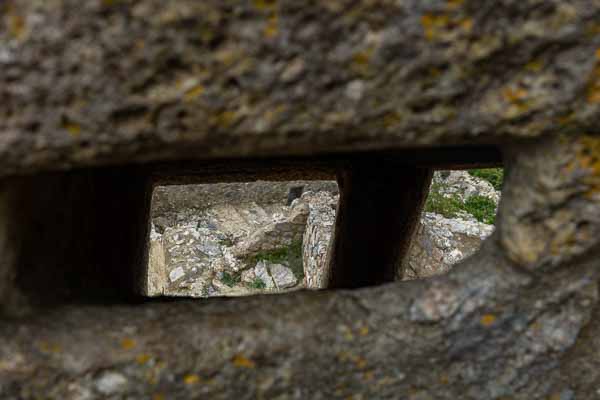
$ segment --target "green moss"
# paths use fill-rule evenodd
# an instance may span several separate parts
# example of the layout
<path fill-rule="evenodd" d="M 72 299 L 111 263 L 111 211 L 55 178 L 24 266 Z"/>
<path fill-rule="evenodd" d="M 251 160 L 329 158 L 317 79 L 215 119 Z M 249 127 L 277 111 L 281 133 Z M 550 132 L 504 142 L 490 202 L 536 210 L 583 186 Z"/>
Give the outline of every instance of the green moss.
<path fill-rule="evenodd" d="M 447 218 L 454 218 L 458 216 L 461 211 L 466 212 L 474 216 L 480 222 L 491 224 L 495 224 L 496 206 L 493 200 L 479 195 L 472 196 L 463 202 L 457 195 L 453 195 L 445 196 L 441 194 L 441 184 L 435 183 L 430 187 L 430 192 L 425 205 L 425 211 L 440 214 Z"/>
<path fill-rule="evenodd" d="M 504 172 L 502 168 L 489 168 L 485 169 L 474 169 L 468 171 L 470 175 L 483 179 L 487 181 L 497 190 L 501 190 L 503 181 L 503 172 Z"/>
<path fill-rule="evenodd" d="M 465 211 L 466 211 L 475 217 L 479 221 L 488 224 L 495 224 L 496 206 L 493 200 L 486 197 L 476 195 L 470 197 L 465 201 L 464 206 Z"/>
<path fill-rule="evenodd" d="M 265 289 L 266 287 L 266 283 L 260 278 L 256 277 L 249 285 L 250 288 L 257 289 Z"/>
<path fill-rule="evenodd" d="M 265 261 L 271 264 L 285 264 L 291 269 L 298 280 L 302 280 L 304 277 L 304 273 L 302 259 L 302 241 L 295 241 L 286 247 L 282 247 L 267 251 L 260 252 L 250 257 L 246 261 L 247 263 L 254 266 L 260 261 Z"/>
<path fill-rule="evenodd" d="M 425 204 L 425 211 L 440 214 L 447 218 L 453 218 L 457 216 L 460 211 L 464 209 L 463 205 L 458 196 L 443 196 L 440 191 L 441 185 L 437 183 L 431 185 L 430 191 Z"/>
<path fill-rule="evenodd" d="M 228 272 L 223 272 L 221 279 L 222 282 L 226 285 L 230 287 L 233 287 L 240 283 L 241 279 L 241 278 L 240 274 L 232 274 Z"/>
<path fill-rule="evenodd" d="M 234 244 L 233 240 L 227 237 L 228 238 L 223 238 L 219 240 L 219 244 L 220 244 L 227 247 L 232 247 Z"/>

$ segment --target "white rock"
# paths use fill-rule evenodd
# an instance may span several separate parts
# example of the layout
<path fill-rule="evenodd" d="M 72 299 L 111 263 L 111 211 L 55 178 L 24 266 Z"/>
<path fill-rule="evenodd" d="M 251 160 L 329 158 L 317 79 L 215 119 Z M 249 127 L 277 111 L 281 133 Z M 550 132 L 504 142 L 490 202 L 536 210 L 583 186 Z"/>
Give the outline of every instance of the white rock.
<path fill-rule="evenodd" d="M 106 372 L 96 381 L 95 385 L 96 389 L 101 393 L 105 395 L 113 395 L 124 391 L 128 387 L 128 382 L 126 378 L 122 375 L 118 373 L 114 372 Z"/>
<path fill-rule="evenodd" d="M 255 277 L 260 279 L 264 282 L 267 289 L 273 289 L 275 288 L 275 284 L 272 279 L 267 268 L 267 263 L 264 261 L 259 261 L 255 267 L 254 270 Z"/>
<path fill-rule="evenodd" d="M 185 272 L 183 268 L 182 267 L 178 267 L 170 271 L 169 276 L 170 281 L 173 282 L 177 281 L 185 275 Z"/>
<path fill-rule="evenodd" d="M 364 81 L 360 80 L 353 80 L 346 86 L 345 91 L 345 95 L 349 98 L 356 101 L 360 100 L 363 96 L 365 88 L 365 86 Z"/>
<path fill-rule="evenodd" d="M 496 191 L 490 183 L 482 179 L 472 176 L 466 171 L 442 171 L 434 173 L 434 182 L 439 185 L 440 192 L 444 195 L 456 195 L 463 201 L 475 195 L 489 198 L 498 204 L 500 197 L 500 192 Z"/>
<path fill-rule="evenodd" d="M 297 284 L 297 279 L 290 268 L 284 266 L 280 264 L 270 264 L 269 266 L 270 274 L 275 285 L 276 289 L 284 289 L 292 287 Z"/>

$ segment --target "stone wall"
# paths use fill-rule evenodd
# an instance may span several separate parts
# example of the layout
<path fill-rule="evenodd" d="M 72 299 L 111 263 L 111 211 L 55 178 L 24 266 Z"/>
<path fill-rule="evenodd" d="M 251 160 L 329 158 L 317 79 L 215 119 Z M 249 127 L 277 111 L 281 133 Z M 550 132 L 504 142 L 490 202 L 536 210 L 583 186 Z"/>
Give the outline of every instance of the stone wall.
<path fill-rule="evenodd" d="M 587 0 L 314 1 L 292 0 L 231 2 L 219 0 L 4 0 L 0 5 L 0 238 L 2 247 L 0 309 L 0 397 L 8 399 L 255 399 L 480 399 L 501 400 L 595 399 L 600 381 L 600 307 L 599 303 L 600 193 L 600 2 Z M 343 182 L 332 258 L 338 290 L 306 291 L 241 299 L 151 300 L 138 297 L 151 187 L 162 179 L 186 174 L 207 183 L 242 175 L 250 181 L 276 170 L 277 179 L 297 180 L 317 163 Z M 495 229 L 474 257 L 465 258 L 447 274 L 424 280 L 391 282 L 390 267 L 403 262 L 409 231 L 392 238 L 399 221 L 414 221 L 432 170 L 504 164 L 507 172 Z M 369 221 L 373 209 L 389 230 L 374 237 L 358 227 Z M 400 177 L 418 195 L 382 184 L 389 177 Z M 366 233 L 358 240 L 367 247 L 353 247 L 354 233 Z M 398 208 L 410 211 L 398 219 Z M 364 287 L 377 280 L 385 285 Z"/>

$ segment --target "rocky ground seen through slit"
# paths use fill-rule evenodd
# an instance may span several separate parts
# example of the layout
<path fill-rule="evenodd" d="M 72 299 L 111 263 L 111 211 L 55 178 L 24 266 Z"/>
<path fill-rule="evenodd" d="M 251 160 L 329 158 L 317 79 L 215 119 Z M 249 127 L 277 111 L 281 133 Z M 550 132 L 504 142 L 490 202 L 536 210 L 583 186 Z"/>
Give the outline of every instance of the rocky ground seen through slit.
<path fill-rule="evenodd" d="M 148 277 L 148 296 L 188 296 L 193 297 L 234 296 L 293 290 L 303 288 L 317 289 L 325 287 L 327 279 L 327 252 L 335 220 L 338 191 L 335 181 L 258 182 L 157 187 L 153 195 Z M 439 171 L 435 173 L 425 208 L 411 248 L 409 261 L 403 279 L 419 279 L 448 272 L 457 262 L 473 254 L 492 231 L 502 183 L 502 169 L 482 169 L 467 171 Z"/>

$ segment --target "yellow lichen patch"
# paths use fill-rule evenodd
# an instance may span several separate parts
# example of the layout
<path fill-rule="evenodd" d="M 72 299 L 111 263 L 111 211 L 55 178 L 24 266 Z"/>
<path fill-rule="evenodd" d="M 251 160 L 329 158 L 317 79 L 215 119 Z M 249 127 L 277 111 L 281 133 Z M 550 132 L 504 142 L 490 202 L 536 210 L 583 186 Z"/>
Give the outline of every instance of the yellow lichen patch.
<path fill-rule="evenodd" d="M 260 10 L 274 10 L 277 6 L 277 0 L 254 0 L 253 3 L 254 7 Z"/>
<path fill-rule="evenodd" d="M 191 101 L 199 97 L 204 93 L 205 89 L 203 85 L 199 84 L 191 88 L 186 91 L 184 97 L 186 101 Z"/>
<path fill-rule="evenodd" d="M 557 117 L 557 120 L 558 124 L 562 125 L 566 125 L 573 121 L 575 119 L 576 115 L 574 112 L 570 112 L 568 113 Z"/>
<path fill-rule="evenodd" d="M 375 375 L 375 372 L 371 370 L 372 371 L 367 371 L 363 373 L 362 377 L 365 382 L 369 382 L 373 380 Z"/>
<path fill-rule="evenodd" d="M 196 374 L 188 374 L 183 377 L 183 380 L 186 385 L 192 385 L 200 383 L 200 377 Z"/>
<path fill-rule="evenodd" d="M 287 106 L 283 104 L 279 104 L 281 105 L 278 105 L 272 109 L 267 110 L 264 114 L 265 118 L 271 121 L 275 119 L 283 112 L 287 109 Z"/>
<path fill-rule="evenodd" d="M 465 0 L 447 0 L 447 8 L 451 10 L 454 10 L 461 7 L 464 3 Z"/>
<path fill-rule="evenodd" d="M 565 250 L 577 244 L 576 231 L 574 224 L 566 224 L 558 231 L 557 231 L 550 244 L 550 253 L 554 256 L 560 256 L 561 254 L 565 254 Z"/>
<path fill-rule="evenodd" d="M 8 23 L 8 31 L 10 35 L 17 39 L 20 39 L 24 37 L 26 30 L 26 21 L 22 16 L 13 14 L 14 15 L 8 15 L 7 19 Z"/>
<path fill-rule="evenodd" d="M 215 52 L 215 59 L 226 67 L 231 66 L 235 62 L 242 57 L 241 51 L 236 48 L 227 47 L 223 47 L 225 48 L 221 48 Z"/>
<path fill-rule="evenodd" d="M 353 357 L 352 356 L 349 352 L 345 351 L 342 351 L 337 354 L 337 357 L 340 362 L 345 362 Z"/>
<path fill-rule="evenodd" d="M 274 37 L 278 35 L 279 30 L 278 23 L 278 17 L 275 13 L 268 18 L 268 19 L 265 27 L 263 31 L 264 36 L 269 39 Z"/>
<path fill-rule="evenodd" d="M 575 159 L 571 162 L 573 168 L 587 169 L 595 174 L 600 175 L 600 138 L 592 136 L 584 136 L 579 139 Z"/>
<path fill-rule="evenodd" d="M 596 63 L 589 80 L 587 91 L 587 101 L 590 103 L 600 103 L 600 48 L 595 50 L 595 55 Z"/>
<path fill-rule="evenodd" d="M 362 76 L 368 76 L 370 72 L 370 67 L 371 61 L 374 51 L 374 47 L 369 47 L 361 51 L 354 53 L 351 59 L 350 64 L 350 68 L 353 72 Z"/>
<path fill-rule="evenodd" d="M 38 342 L 38 346 L 39 350 L 45 353 L 50 353 L 57 354 L 61 352 L 63 348 L 59 345 L 55 343 L 51 343 L 44 341 Z"/>
<path fill-rule="evenodd" d="M 445 373 L 443 373 L 440 377 L 440 383 L 444 385 L 448 385 L 449 383 L 449 376 Z"/>
<path fill-rule="evenodd" d="M 353 341 L 354 339 L 354 334 L 353 334 L 351 329 L 347 326 L 344 325 L 339 328 L 343 336 L 346 341 Z"/>
<path fill-rule="evenodd" d="M 428 40 L 434 40 L 439 34 L 439 32 L 447 27 L 450 21 L 449 16 L 445 15 L 431 15 L 428 14 L 421 16 L 421 24 L 423 28 L 425 36 Z"/>
<path fill-rule="evenodd" d="M 354 357 L 353 361 L 357 368 L 362 369 L 366 368 L 367 364 L 367 360 L 362 357 L 358 356 Z"/>
<path fill-rule="evenodd" d="M 120 4 L 118 3 L 122 3 L 122 0 L 102 0 L 102 5 L 105 7 L 110 7 Z"/>
<path fill-rule="evenodd" d="M 485 327 L 489 327 L 493 325 L 497 319 L 495 315 L 491 314 L 484 314 L 480 319 L 480 324 Z"/>
<path fill-rule="evenodd" d="M 541 61 L 537 60 L 532 60 L 525 65 L 525 69 L 531 72 L 538 72 L 543 68 L 543 64 Z"/>
<path fill-rule="evenodd" d="M 460 20 L 458 25 L 461 27 L 464 32 L 469 32 L 471 31 L 473 26 L 473 22 L 472 18 L 465 18 Z"/>
<path fill-rule="evenodd" d="M 120 345 L 122 349 L 127 351 L 131 350 L 136 347 L 137 344 L 136 344 L 135 340 L 129 338 L 125 338 L 121 340 Z"/>
<path fill-rule="evenodd" d="M 73 137 L 79 137 L 81 133 L 82 129 L 80 125 L 76 123 L 68 121 L 64 121 L 62 125 L 63 129 L 64 129 Z"/>
<path fill-rule="evenodd" d="M 587 186 L 586 197 L 591 199 L 597 197 L 600 192 L 600 137 L 590 136 L 585 135 L 579 138 L 576 144 L 576 148 L 575 157 L 563 168 L 563 172 L 568 174 L 579 169 L 588 172 L 579 179 Z"/>
<path fill-rule="evenodd" d="M 240 368 L 255 368 L 256 366 L 255 362 L 248 358 L 240 354 L 237 354 L 232 360 L 233 365 Z"/>
<path fill-rule="evenodd" d="M 394 127 L 398 125 L 402 122 L 402 118 L 401 115 L 396 112 L 390 112 L 385 114 L 382 118 L 384 127 L 389 128 L 390 128 Z"/>
<path fill-rule="evenodd" d="M 502 93 L 505 99 L 510 102 L 517 102 L 522 100 L 526 98 L 528 94 L 529 93 L 525 90 L 520 88 L 505 88 Z"/>
<path fill-rule="evenodd" d="M 446 14 L 426 14 L 421 17 L 420 21 L 423 29 L 425 38 L 430 41 L 438 40 L 450 33 L 454 32 L 457 33 L 467 33 L 471 31 L 473 26 L 473 19 L 468 17 L 466 18 L 452 17 Z"/>
<path fill-rule="evenodd" d="M 147 354 L 140 354 L 136 356 L 136 361 L 138 364 L 143 365 L 147 363 L 151 358 L 151 356 Z"/>
<path fill-rule="evenodd" d="M 525 89 L 517 87 L 507 87 L 502 90 L 502 96 L 509 106 L 506 112 L 506 116 L 510 118 L 516 117 L 529 110 L 530 106 L 528 99 L 529 94 Z"/>
<path fill-rule="evenodd" d="M 587 99 L 589 103 L 600 103 L 600 61 L 596 66 L 592 72 L 592 75 L 588 85 L 587 95 Z"/>
<path fill-rule="evenodd" d="M 223 111 L 215 116 L 213 120 L 214 120 L 214 123 L 220 127 L 224 128 L 228 128 L 234 124 L 234 123 L 237 119 L 237 114 L 233 111 Z"/>
<path fill-rule="evenodd" d="M 367 336 L 369 333 L 369 327 L 365 325 L 362 325 L 358 330 L 358 332 L 360 336 Z"/>
<path fill-rule="evenodd" d="M 151 385 L 156 385 L 158 382 L 157 376 L 157 372 L 153 371 L 154 370 L 150 370 L 145 373 L 145 378 L 147 382 Z"/>
<path fill-rule="evenodd" d="M 592 22 L 586 26 L 586 34 L 593 37 L 600 35 L 600 23 L 594 21 Z"/>

